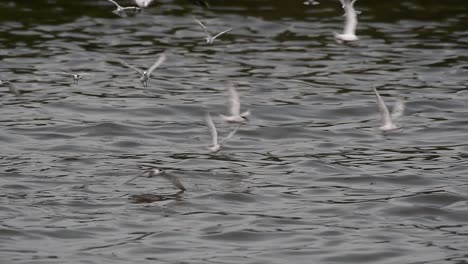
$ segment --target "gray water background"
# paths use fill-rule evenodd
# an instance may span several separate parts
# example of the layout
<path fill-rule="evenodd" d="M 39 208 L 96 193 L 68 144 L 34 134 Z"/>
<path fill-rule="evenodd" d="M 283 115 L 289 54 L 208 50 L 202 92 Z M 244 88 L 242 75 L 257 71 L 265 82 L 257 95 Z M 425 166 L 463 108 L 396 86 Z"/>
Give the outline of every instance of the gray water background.
<path fill-rule="evenodd" d="M 26 1 L 2 0 L 0 4 L 0 79 L 13 81 L 25 94 L 17 98 L 0 86 L 0 263 L 459 263 L 468 263 L 467 109 L 468 105 L 468 5 L 462 0 L 432 1 L 357 1 L 356 8 L 361 11 L 357 33 L 361 40 L 351 43 L 337 43 L 332 36 L 343 28 L 342 11 L 338 2 L 323 0 L 317 6 L 304 6 L 301 1 L 211 1 L 211 9 L 202 9 L 185 1 L 162 1 L 135 17 L 120 18 L 111 13 L 113 7 L 105 1 L 34 0 Z M 242 108 L 253 111 L 250 119 L 218 154 L 206 151 L 211 139 L 203 118 L 205 111 L 210 111 L 222 137 L 231 129 L 216 116 L 227 112 L 227 82 L 234 83 L 241 98 Z M 378 111 L 371 88 L 376 85 L 390 107 L 398 97 L 406 102 L 405 115 L 396 122 L 402 129 L 387 133 L 380 132 Z M 161 178 L 139 178 L 130 185 L 121 184 L 141 172 L 144 165 L 159 166 L 177 174 L 188 190 L 182 194 Z M 142 87 L 134 72 L 115 62 L 119 57 L 141 67 L 148 67 L 165 50 L 168 60 L 156 71 L 147 88 Z M 214 31 L 234 28 L 211 45 L 204 44 L 202 30 L 192 21 L 195 15 Z M 93 73 L 75 85 L 71 79 L 48 73 L 61 70 Z"/>

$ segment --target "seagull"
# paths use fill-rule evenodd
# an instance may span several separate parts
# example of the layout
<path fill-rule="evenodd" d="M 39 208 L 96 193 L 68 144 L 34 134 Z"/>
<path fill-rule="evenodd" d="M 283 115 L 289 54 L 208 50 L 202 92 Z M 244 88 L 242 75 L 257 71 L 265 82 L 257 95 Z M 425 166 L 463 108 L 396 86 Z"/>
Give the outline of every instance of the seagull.
<path fill-rule="evenodd" d="M 247 116 L 251 115 L 249 110 L 248 110 L 242 113 L 240 113 L 240 102 L 239 97 L 236 91 L 236 90 L 232 84 L 229 84 L 228 90 L 229 94 L 229 106 L 230 116 L 220 115 L 223 120 L 230 123 L 242 123 L 248 120 Z"/>
<path fill-rule="evenodd" d="M 380 114 L 382 119 L 382 126 L 379 128 L 383 131 L 389 131 L 394 130 L 399 128 L 394 124 L 392 120 L 394 120 L 403 115 L 404 109 L 404 105 L 403 101 L 399 100 L 396 103 L 391 114 L 390 113 L 388 109 L 380 95 L 375 87 L 373 87 L 373 90 L 376 96 Z"/>
<path fill-rule="evenodd" d="M 233 131 L 232 131 L 222 140 L 218 143 L 218 136 L 216 128 L 209 113 L 207 113 L 205 117 L 206 122 L 210 130 L 211 135 L 212 139 L 212 146 L 208 148 L 210 152 L 215 153 L 219 151 L 222 147 L 222 144 L 231 138 L 237 131 L 239 127 L 238 125 Z"/>
<path fill-rule="evenodd" d="M 0 86 L 3 86 L 5 85 L 10 89 L 8 90 L 12 93 L 16 96 L 21 96 L 21 92 L 10 82 L 8 81 L 4 81 L 0 80 Z"/>
<path fill-rule="evenodd" d="M 225 30 L 213 36 L 211 34 L 206 27 L 202 22 L 195 18 L 195 21 L 201 26 L 204 31 L 206 36 L 205 39 L 207 44 L 212 44 L 214 40 L 223 34 L 228 32 L 232 30 L 232 28 Z"/>
<path fill-rule="evenodd" d="M 182 184 L 177 176 L 164 170 L 154 167 L 150 167 L 136 176 L 125 182 L 124 184 L 128 184 L 129 183 L 135 179 L 145 174 L 148 174 L 148 178 L 159 176 L 169 181 L 176 187 L 183 191 L 187 190 L 186 189 Z"/>
<path fill-rule="evenodd" d="M 60 72 L 49 72 L 47 73 L 58 74 L 64 76 L 68 76 L 73 78 L 74 84 L 78 84 L 79 80 L 83 79 L 83 77 L 91 74 L 83 73 L 78 73 Z"/>
<path fill-rule="evenodd" d="M 345 24 L 343 34 L 335 33 L 335 37 L 340 40 L 347 41 L 354 41 L 358 40 L 358 38 L 355 34 L 357 23 L 357 13 L 355 9 L 354 8 L 354 4 L 357 0 L 340 0 L 342 7 L 345 11 Z"/>
<path fill-rule="evenodd" d="M 165 61 L 166 57 L 167 56 L 163 53 L 162 53 L 153 65 L 146 71 L 144 71 L 133 66 L 122 60 L 119 60 L 120 63 L 129 68 L 132 69 L 137 72 L 140 76 L 140 81 L 143 85 L 144 87 L 148 87 L 147 81 L 148 81 L 152 72 L 157 68 Z"/>
<path fill-rule="evenodd" d="M 118 4 L 118 3 L 113 0 L 106 0 L 116 5 L 117 9 L 113 11 L 113 13 L 121 17 L 127 17 L 127 16 L 126 12 L 129 11 L 133 12 L 135 14 L 140 12 L 141 10 L 141 8 L 132 6 L 127 7 L 123 7 Z"/>

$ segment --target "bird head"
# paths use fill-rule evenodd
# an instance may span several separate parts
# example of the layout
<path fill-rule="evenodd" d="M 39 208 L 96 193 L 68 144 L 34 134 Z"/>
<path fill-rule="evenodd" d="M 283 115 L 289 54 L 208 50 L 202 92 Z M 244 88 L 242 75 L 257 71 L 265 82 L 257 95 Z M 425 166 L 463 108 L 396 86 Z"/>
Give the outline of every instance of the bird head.
<path fill-rule="evenodd" d="M 163 173 L 164 171 L 161 169 L 154 167 L 149 169 L 148 168 L 149 173 L 148 177 L 153 177 Z"/>

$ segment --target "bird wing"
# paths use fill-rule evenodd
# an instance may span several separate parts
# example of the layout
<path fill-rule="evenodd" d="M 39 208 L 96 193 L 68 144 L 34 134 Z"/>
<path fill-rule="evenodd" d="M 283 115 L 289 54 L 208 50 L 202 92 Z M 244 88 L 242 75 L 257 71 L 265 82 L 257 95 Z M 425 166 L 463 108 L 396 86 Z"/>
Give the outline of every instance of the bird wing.
<path fill-rule="evenodd" d="M 234 116 L 239 116 L 240 112 L 240 102 L 239 97 L 234 86 L 231 84 L 228 85 L 229 101 L 229 105 L 230 109 L 229 110 L 231 115 Z"/>
<path fill-rule="evenodd" d="M 74 76 L 74 75 L 73 73 L 63 72 L 58 72 L 50 71 L 52 72 L 48 72 L 46 73 L 57 74 L 65 76 Z"/>
<path fill-rule="evenodd" d="M 194 19 L 202 28 L 207 36 L 210 37 L 211 37 L 211 35 L 208 31 L 206 27 L 201 21 L 196 18 L 194 18 Z"/>
<path fill-rule="evenodd" d="M 346 15 L 345 21 L 345 25 L 343 34 L 348 35 L 346 34 L 353 35 L 354 35 L 356 30 L 357 24 L 357 14 L 355 10 L 353 5 L 354 1 L 345 6 L 345 17 Z"/>
<path fill-rule="evenodd" d="M 239 125 L 235 127 L 225 138 L 220 141 L 220 144 L 224 144 L 223 143 L 228 141 L 238 130 L 240 126 L 241 125 Z"/>
<path fill-rule="evenodd" d="M 183 191 L 186 190 L 186 189 L 180 181 L 178 177 L 175 175 L 171 173 L 165 172 L 162 173 L 158 175 L 165 179 L 169 181 L 176 187 Z"/>
<path fill-rule="evenodd" d="M 345 8 L 346 4 L 345 0 L 340 0 L 342 7 L 343 8 Z"/>
<path fill-rule="evenodd" d="M 8 87 L 11 93 L 12 93 L 16 96 L 20 96 L 21 95 L 20 91 L 16 88 L 16 86 L 9 82 L 6 83 L 6 84 Z"/>
<path fill-rule="evenodd" d="M 251 114 L 250 110 L 248 110 L 240 114 L 240 116 L 245 118 L 246 117 L 250 115 Z"/>
<path fill-rule="evenodd" d="M 373 89 L 377 99 L 377 102 L 382 121 L 384 125 L 392 123 L 390 114 L 388 109 L 380 95 L 375 87 Z"/>
<path fill-rule="evenodd" d="M 0 87 L 1 85 L 5 85 L 10 89 L 8 90 L 16 96 L 20 96 L 21 94 L 21 92 L 16 88 L 17 87 L 10 82 L 8 81 L 1 81 L 0 79 Z"/>
<path fill-rule="evenodd" d="M 154 0 L 135 0 L 135 3 L 140 7 L 145 8 L 149 6 L 153 1 Z"/>
<path fill-rule="evenodd" d="M 139 177 L 146 173 L 147 173 L 153 168 L 150 168 L 142 172 L 130 179 L 123 183 L 126 184 L 127 184 Z"/>
<path fill-rule="evenodd" d="M 392 119 L 396 119 L 402 116 L 404 112 L 405 108 L 405 105 L 403 101 L 401 100 L 397 100 L 392 110 L 391 117 Z"/>
<path fill-rule="evenodd" d="M 232 28 L 225 30 L 219 33 L 214 36 L 213 37 L 212 39 L 214 40 L 215 39 L 221 35 L 228 32 L 232 30 Z"/>
<path fill-rule="evenodd" d="M 165 61 L 166 57 L 165 53 L 162 53 L 159 57 L 157 61 L 150 67 L 147 73 L 147 76 L 150 77 L 151 73 L 157 68 Z"/>
<path fill-rule="evenodd" d="M 96 75 L 92 73 L 79 73 L 76 75 L 79 75 L 83 77 L 85 77 L 94 78 Z"/>
<path fill-rule="evenodd" d="M 142 10 L 138 7 L 130 6 L 126 7 L 123 7 L 122 10 L 125 11 L 129 10 L 135 12 L 139 12 L 137 11 Z"/>
<path fill-rule="evenodd" d="M 118 3 L 113 0 L 106 0 L 112 3 L 118 7 L 121 7 Z"/>
<path fill-rule="evenodd" d="M 218 140 L 217 131 L 210 114 L 208 112 L 205 117 L 206 122 L 210 130 L 211 135 L 212 139 L 212 142 L 213 146 L 217 145 L 218 144 Z"/>
<path fill-rule="evenodd" d="M 143 75 L 143 71 L 129 64 L 125 61 L 121 59 L 119 59 L 118 62 L 127 67 L 134 70 L 135 71 L 141 75 Z"/>

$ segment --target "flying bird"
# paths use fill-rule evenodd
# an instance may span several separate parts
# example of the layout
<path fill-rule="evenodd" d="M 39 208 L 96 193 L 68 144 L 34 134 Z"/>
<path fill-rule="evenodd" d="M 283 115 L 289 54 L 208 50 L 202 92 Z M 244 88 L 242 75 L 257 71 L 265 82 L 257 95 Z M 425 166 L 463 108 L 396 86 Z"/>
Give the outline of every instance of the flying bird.
<path fill-rule="evenodd" d="M 210 132 L 212 140 L 212 145 L 213 146 L 209 147 L 209 151 L 214 153 L 219 151 L 222 148 L 222 144 L 231 138 L 237 131 L 239 127 L 240 126 L 238 126 L 231 131 L 226 137 L 219 142 L 218 141 L 218 134 L 215 126 L 210 114 L 208 112 L 205 116 L 205 120 L 210 130 Z"/>
<path fill-rule="evenodd" d="M 112 12 L 115 14 L 121 17 L 127 17 L 127 12 L 131 12 L 134 14 L 141 12 L 141 8 L 132 6 L 126 7 L 121 6 L 116 2 L 113 0 L 106 0 L 112 3 L 116 6 L 116 9 Z"/>
<path fill-rule="evenodd" d="M 382 121 L 382 126 L 379 128 L 383 131 L 389 131 L 394 130 L 400 128 L 394 124 L 394 120 L 398 118 L 403 115 L 404 109 L 404 105 L 403 101 L 399 100 L 396 103 L 391 114 L 389 111 L 383 100 L 375 87 L 373 87 L 373 90 L 376 96 L 378 106 Z"/>
<path fill-rule="evenodd" d="M 345 24 L 343 34 L 335 33 L 335 37 L 340 40 L 345 41 L 354 41 L 358 40 L 358 38 L 355 34 L 356 29 L 357 25 L 357 13 L 355 9 L 354 8 L 354 3 L 358 0 L 340 0 L 340 1 L 345 12 L 344 17 L 345 15 Z"/>
<path fill-rule="evenodd" d="M 127 184 L 139 177 L 144 175 L 147 174 L 147 177 L 150 178 L 157 176 L 161 177 L 167 180 L 173 184 L 174 186 L 183 191 L 187 190 L 186 189 L 180 181 L 178 177 L 175 175 L 164 170 L 154 167 L 150 167 L 144 171 L 127 181 L 123 184 Z"/>
<path fill-rule="evenodd" d="M 223 120 L 230 123 L 242 123 L 248 121 L 248 116 L 250 115 L 250 111 L 248 110 L 242 113 L 240 113 L 240 100 L 235 88 L 232 84 L 228 84 L 229 102 L 229 112 L 230 116 L 220 115 Z"/>
<path fill-rule="evenodd" d="M 84 75 L 85 76 L 91 75 L 87 73 L 78 73 L 60 72 L 47 72 L 53 74 L 58 74 L 63 76 L 72 77 L 74 84 L 78 84 L 79 80 L 83 79 Z"/>
<path fill-rule="evenodd" d="M 205 39 L 207 44 L 211 44 L 213 43 L 215 39 L 224 34 L 232 30 L 232 28 L 225 30 L 213 36 L 208 30 L 204 24 L 202 22 L 195 18 L 195 20 L 200 26 L 204 31 L 205 33 Z"/>
<path fill-rule="evenodd" d="M 10 92 L 14 94 L 16 96 L 21 96 L 21 92 L 17 89 L 15 85 L 14 86 L 11 82 L 7 81 L 4 81 L 0 80 L 0 86 L 6 86 L 8 87 Z"/>
<path fill-rule="evenodd" d="M 157 68 L 165 61 L 166 57 L 167 56 L 163 53 L 162 53 L 152 66 L 146 71 L 144 71 L 129 64 L 123 60 L 119 60 L 120 63 L 125 66 L 131 69 L 132 69 L 140 75 L 140 81 L 143 85 L 144 87 L 148 87 L 147 83 L 150 77 L 152 72 Z"/>

